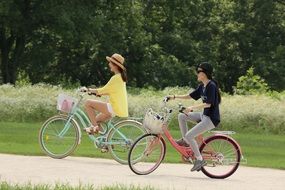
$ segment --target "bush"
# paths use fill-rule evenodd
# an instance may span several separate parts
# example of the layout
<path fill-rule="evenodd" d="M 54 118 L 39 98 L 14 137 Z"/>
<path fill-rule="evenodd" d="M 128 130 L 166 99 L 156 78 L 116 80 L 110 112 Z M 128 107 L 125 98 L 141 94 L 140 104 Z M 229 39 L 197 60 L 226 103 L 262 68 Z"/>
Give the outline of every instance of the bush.
<path fill-rule="evenodd" d="M 31 85 L 30 79 L 26 72 L 25 71 L 21 71 L 21 69 L 18 73 L 17 78 L 15 85 L 20 87 L 24 86 Z"/>
<path fill-rule="evenodd" d="M 223 101 L 220 106 L 221 112 L 221 117 L 222 121 L 218 130 L 250 131 L 264 133 L 285 134 L 285 127 L 284 129 L 285 119 L 284 115 L 285 111 L 285 92 L 279 93 L 275 92 L 271 94 L 241 95 L 234 95 L 234 96 L 223 94 Z M 9 85 L 4 85 L 0 86 L 0 115 L 1 121 L 38 121 L 43 122 L 49 117 L 57 113 L 56 106 L 56 101 L 58 94 L 63 92 L 71 96 L 75 96 L 75 90 L 67 90 L 57 86 L 53 86 L 45 84 L 39 84 L 35 85 L 29 85 L 22 87 L 16 87 Z M 163 97 L 170 94 L 185 94 L 189 93 L 189 88 L 176 87 L 172 88 L 166 88 L 160 91 L 156 91 L 148 89 L 132 89 L 128 95 L 130 117 L 143 117 L 148 108 L 152 108 L 157 111 L 163 105 L 162 102 Z M 174 112 L 171 119 L 170 127 L 178 130 L 177 113 L 178 103 L 181 103 L 187 106 L 201 103 L 201 101 L 187 100 L 175 100 L 168 103 L 169 106 L 173 108 Z M 84 98 L 97 98 L 95 97 L 87 96 Z"/>
<path fill-rule="evenodd" d="M 262 94 L 266 93 L 269 89 L 268 85 L 265 81 L 264 79 L 257 75 L 254 75 L 254 68 L 252 67 L 248 69 L 246 75 L 244 76 L 239 77 L 236 88 L 235 86 L 234 88 L 235 94 L 244 95 Z"/>

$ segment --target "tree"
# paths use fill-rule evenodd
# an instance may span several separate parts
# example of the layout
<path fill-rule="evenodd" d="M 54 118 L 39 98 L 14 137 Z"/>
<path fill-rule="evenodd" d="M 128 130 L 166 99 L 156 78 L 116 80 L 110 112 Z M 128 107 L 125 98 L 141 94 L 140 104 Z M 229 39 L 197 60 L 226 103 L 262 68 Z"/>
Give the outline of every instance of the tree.
<path fill-rule="evenodd" d="M 18 69 L 27 70 L 33 82 L 38 82 L 46 80 L 52 83 L 60 78 L 59 77 L 49 80 L 55 76 L 62 76 L 63 73 L 69 77 L 71 72 L 75 71 L 77 66 L 68 63 L 64 65 L 64 61 L 69 56 L 75 56 L 78 52 L 82 52 L 82 48 L 92 49 L 95 39 L 92 32 L 96 29 L 96 23 L 90 22 L 94 15 L 93 8 L 101 5 L 94 3 L 85 4 L 78 1 L 53 0 L 49 1 L 35 0 L 5 0 L 0 2 L 0 39 L 1 61 L 1 72 L 4 83 L 15 83 Z M 63 49 L 69 50 L 64 53 Z M 68 55 L 68 51 L 73 52 Z M 93 14 L 89 14 L 91 10 Z M 61 75 L 57 75 L 60 71 Z"/>
<path fill-rule="evenodd" d="M 265 79 L 271 89 L 276 90 L 283 90 L 285 86 L 285 56 L 285 4 L 279 0 L 229 0 L 225 1 L 211 0 L 206 1 L 196 0 L 170 0 L 150 1 L 134 0 L 130 1 L 120 0 L 96 0 L 92 1 L 80 0 L 1 0 L 0 5 L 0 67 L 1 83 L 15 83 L 17 73 L 26 73 L 32 83 L 45 82 L 53 84 L 59 84 L 66 81 L 87 86 L 93 84 L 97 86 L 104 84 L 111 77 L 105 57 L 116 52 L 122 54 L 126 59 L 126 66 L 128 71 L 129 85 L 137 87 L 151 86 L 162 89 L 166 86 L 187 86 L 190 80 L 192 84 L 196 84 L 196 76 L 193 71 L 196 65 L 204 61 L 212 63 L 215 69 L 214 76 L 220 83 L 222 90 L 231 93 L 240 76 L 244 75 L 249 68 L 253 66 L 256 74 Z"/>

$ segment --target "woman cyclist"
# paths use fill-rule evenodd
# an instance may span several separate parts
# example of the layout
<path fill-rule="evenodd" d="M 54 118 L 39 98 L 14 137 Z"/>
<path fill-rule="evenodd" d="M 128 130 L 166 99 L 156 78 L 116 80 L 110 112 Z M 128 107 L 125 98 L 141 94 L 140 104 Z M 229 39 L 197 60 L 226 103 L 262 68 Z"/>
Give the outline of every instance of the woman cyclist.
<path fill-rule="evenodd" d="M 212 78 L 213 68 L 209 63 L 205 62 L 199 65 L 196 70 L 197 74 L 197 80 L 202 83 L 193 91 L 189 94 L 185 95 L 179 95 L 167 96 L 171 99 L 191 99 L 197 100 L 201 98 L 203 103 L 198 105 L 187 107 L 184 111 L 184 113 L 180 113 L 178 116 L 179 125 L 182 136 L 180 140 L 176 141 L 179 145 L 184 146 L 190 146 L 194 153 L 195 158 L 194 165 L 191 171 L 199 171 L 202 167 L 206 165 L 206 161 L 204 161 L 200 152 L 197 142 L 194 138 L 199 135 L 216 127 L 220 123 L 220 118 L 219 105 L 221 101 L 221 96 L 219 90 L 218 83 Z M 197 124 L 193 128 L 188 131 L 187 122 L 189 120 L 197 122 Z M 203 109 L 203 112 L 191 112 L 197 109 Z"/>
<path fill-rule="evenodd" d="M 85 109 L 89 118 L 91 122 L 91 126 L 84 130 L 89 134 L 96 134 L 101 130 L 100 123 L 105 121 L 115 116 L 124 117 L 128 117 L 128 104 L 127 97 L 126 84 L 127 80 L 126 69 L 124 65 L 124 57 L 119 54 L 115 53 L 110 57 L 106 57 L 110 69 L 114 74 L 108 82 L 104 87 L 95 89 L 83 87 L 81 90 L 96 94 L 96 95 L 103 96 L 105 95 L 109 97 L 109 102 L 105 102 L 91 99 L 88 99 L 85 104 Z M 96 116 L 95 111 L 99 112 Z"/>

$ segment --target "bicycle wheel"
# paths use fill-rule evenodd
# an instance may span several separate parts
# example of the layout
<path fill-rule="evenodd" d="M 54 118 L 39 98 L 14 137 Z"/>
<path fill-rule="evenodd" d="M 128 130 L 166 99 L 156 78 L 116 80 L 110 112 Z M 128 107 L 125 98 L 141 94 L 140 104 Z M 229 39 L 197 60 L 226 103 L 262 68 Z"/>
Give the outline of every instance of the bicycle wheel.
<path fill-rule="evenodd" d="M 145 134 L 136 141 L 131 148 L 128 157 L 128 163 L 131 170 L 135 173 L 139 175 L 146 175 L 154 171 L 160 164 L 163 160 L 165 156 L 166 151 L 166 147 L 165 142 L 163 138 L 158 137 L 158 135 L 152 134 Z"/>
<path fill-rule="evenodd" d="M 71 121 L 67 123 L 68 119 L 68 117 L 64 115 L 58 115 L 48 119 L 43 125 L 39 132 L 39 142 L 42 149 L 47 155 L 53 158 L 60 159 L 66 157 L 72 153 L 76 148 L 79 143 L 80 137 L 80 132 L 77 123 L 73 120 L 69 120 Z"/>
<path fill-rule="evenodd" d="M 201 169 L 203 173 L 207 176 L 211 178 L 222 179 L 226 178 L 230 176 L 236 171 L 239 166 L 241 156 L 241 152 L 239 147 L 236 142 L 229 137 L 223 136 L 213 136 L 208 139 L 201 145 L 200 150 L 201 153 L 205 161 L 206 159 L 207 163 L 208 164 Z"/>
<path fill-rule="evenodd" d="M 128 153 L 132 145 L 137 138 L 145 134 L 146 132 L 141 123 L 137 122 L 138 121 L 126 120 L 128 121 L 123 121 L 116 124 L 115 124 L 114 128 L 111 129 L 107 137 L 108 147 L 108 149 L 113 158 L 118 162 L 122 164 L 127 164 Z"/>

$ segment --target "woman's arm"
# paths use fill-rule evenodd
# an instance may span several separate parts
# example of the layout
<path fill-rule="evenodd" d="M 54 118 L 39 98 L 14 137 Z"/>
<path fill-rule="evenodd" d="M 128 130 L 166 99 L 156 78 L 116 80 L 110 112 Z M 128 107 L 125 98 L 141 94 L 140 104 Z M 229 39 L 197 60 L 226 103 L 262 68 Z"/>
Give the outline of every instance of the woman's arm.
<path fill-rule="evenodd" d="M 89 88 L 88 87 L 88 91 L 92 93 L 95 93 L 97 95 L 101 95 L 99 96 L 104 95 L 108 95 L 108 93 L 104 92 L 106 93 L 99 93 L 97 89 Z"/>
<path fill-rule="evenodd" d="M 203 104 L 200 104 L 192 106 L 186 108 L 184 112 L 188 113 L 189 112 L 193 111 L 195 109 L 207 108 L 211 107 L 211 104 L 205 103 L 201 103 Z"/>
<path fill-rule="evenodd" d="M 99 96 L 104 95 L 108 95 L 108 93 L 107 92 L 101 93 L 99 95 L 99 93 L 98 89 L 91 88 L 81 87 L 80 90 L 82 92 L 88 92 L 93 93 Z"/>
<path fill-rule="evenodd" d="M 191 99 L 191 95 L 190 97 L 188 93 L 187 95 L 172 95 L 168 96 L 170 100 L 179 99 Z"/>
<path fill-rule="evenodd" d="M 114 91 L 114 86 L 116 85 L 117 81 L 114 77 L 114 76 L 112 77 L 111 78 L 106 85 L 100 88 L 95 89 L 91 89 L 91 87 L 89 90 L 94 93 L 96 93 L 96 94 L 101 96 L 102 95 L 108 95 Z"/>

